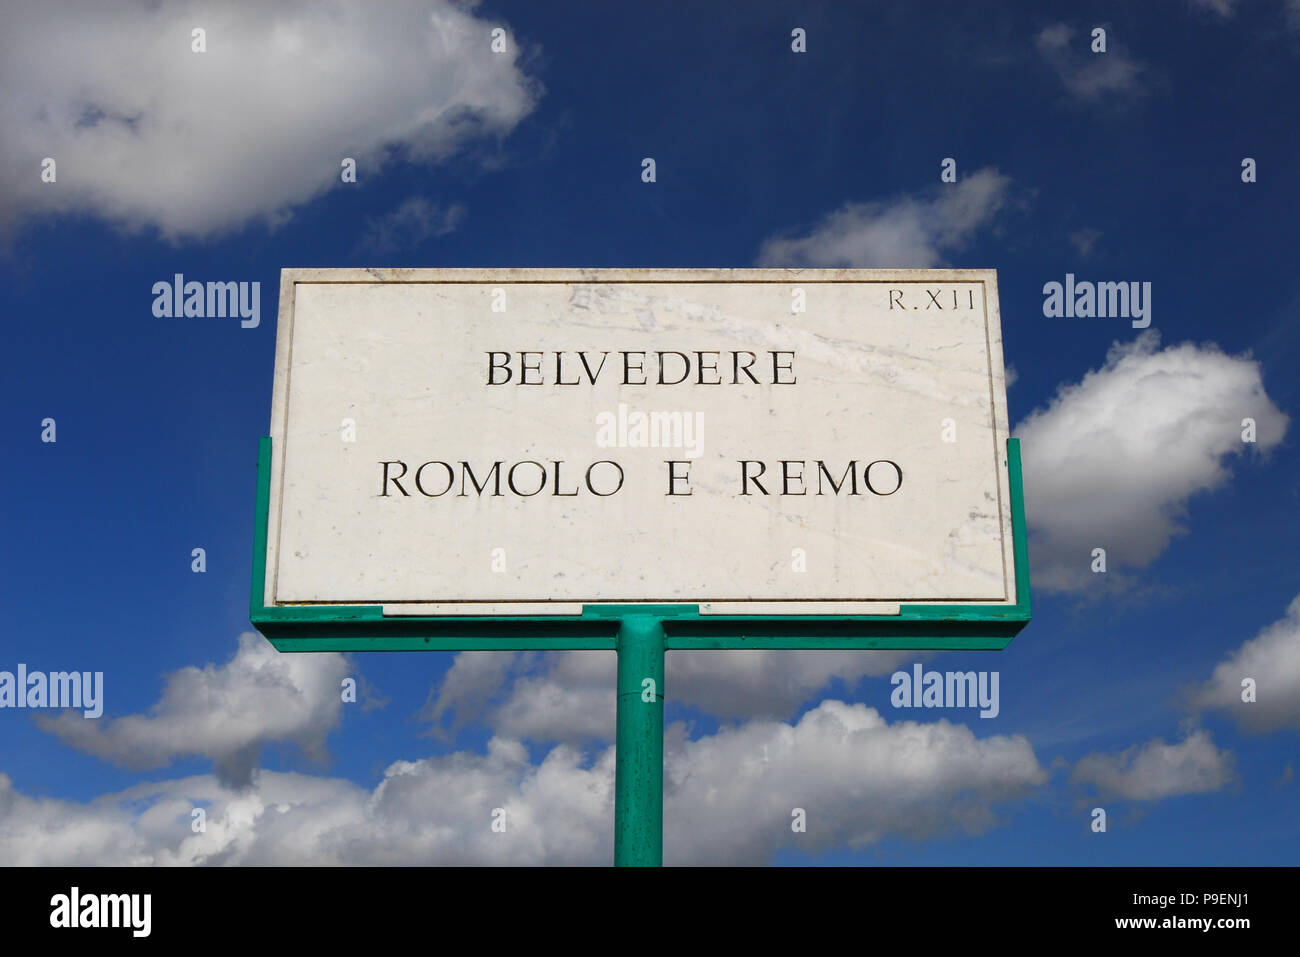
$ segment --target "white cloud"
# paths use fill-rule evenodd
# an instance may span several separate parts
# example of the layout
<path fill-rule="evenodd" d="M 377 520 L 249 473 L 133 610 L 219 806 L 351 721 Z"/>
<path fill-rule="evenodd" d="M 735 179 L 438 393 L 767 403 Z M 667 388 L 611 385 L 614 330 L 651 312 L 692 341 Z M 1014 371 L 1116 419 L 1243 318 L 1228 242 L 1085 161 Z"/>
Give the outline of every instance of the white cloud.
<path fill-rule="evenodd" d="M 1071 782 L 1094 786 L 1101 795 L 1136 801 L 1150 801 L 1186 794 L 1205 793 L 1220 790 L 1234 778 L 1232 752 L 1214 746 L 1208 731 L 1198 730 L 1189 734 L 1181 743 L 1170 745 L 1158 738 L 1141 745 L 1135 745 L 1118 754 L 1092 753 L 1078 761 Z"/>
<path fill-rule="evenodd" d="M 912 651 L 795 651 L 791 650 L 747 651 L 670 652 L 666 659 L 666 689 L 670 700 L 682 702 L 710 715 L 730 719 L 755 717 L 786 718 L 838 677 L 850 688 L 862 677 L 888 675 L 925 655 Z"/>
<path fill-rule="evenodd" d="M 502 689 L 509 675 L 517 668 L 521 655 L 513 651 L 458 652 L 437 689 L 432 689 L 420 715 L 421 720 L 433 723 L 436 735 L 445 736 L 445 731 L 455 729 L 481 717 L 486 711 L 490 702 Z"/>
<path fill-rule="evenodd" d="M 1024 799 L 1048 779 L 1023 735 L 976 738 L 968 727 L 943 720 L 930 723 L 903 721 L 887 724 L 874 708 L 827 700 L 792 725 L 762 720 L 692 741 L 679 741 L 667 749 L 665 820 L 665 862 L 758 864 L 783 848 L 815 853 L 838 847 L 862 848 L 891 836 L 921 840 L 944 834 L 981 834 L 996 825 L 995 804 Z M 791 833 L 793 808 L 805 809 L 807 833 Z"/>
<path fill-rule="evenodd" d="M 0 230 L 29 215 L 90 212 L 128 228 L 154 225 L 169 239 L 213 236 L 259 220 L 275 226 L 296 207 L 339 183 L 342 158 L 357 159 L 359 185 L 375 175 L 393 151 L 419 161 L 437 161 L 475 137 L 505 135 L 530 111 L 537 96 L 535 85 L 519 69 L 516 43 L 504 54 L 491 53 L 489 30 L 500 23 L 477 19 L 467 6 L 444 0 L 393 0 L 380 6 L 348 0 L 286 0 L 272 4 L 251 0 L 214 4 L 77 1 L 11 3 L 0 38 L 0 125 L 5 131 L 5 148 L 0 155 Z M 57 183 L 42 183 L 39 176 L 43 157 L 57 160 Z M 191 53 L 191 29 L 206 29 L 207 53 Z"/>
<path fill-rule="evenodd" d="M 1192 7 L 1212 12 L 1223 18 L 1229 18 L 1234 15 L 1237 0 L 1188 0 Z"/>
<path fill-rule="evenodd" d="M 168 676 L 163 696 L 148 714 L 87 720 L 74 710 L 37 718 L 39 725 L 71 746 L 107 761 L 130 768 L 156 768 L 187 754 L 209 757 L 220 779 L 235 786 L 247 785 L 263 745 L 273 742 L 292 742 L 313 760 L 325 759 L 327 734 L 338 724 L 341 705 L 341 679 L 350 675 L 348 659 L 339 654 L 280 654 L 260 635 L 250 632 L 240 635 L 237 653 L 223 666 L 185 667 Z"/>
<path fill-rule="evenodd" d="M 1090 570 L 1092 549 L 1106 548 L 1108 577 L 1118 569 L 1144 567 L 1160 555 L 1176 533 L 1186 503 L 1194 494 L 1221 486 L 1230 475 L 1224 458 L 1254 448 L 1264 452 L 1279 444 L 1289 421 L 1266 395 L 1258 362 L 1248 355 L 1230 357 L 1215 346 L 1189 343 L 1158 349 L 1158 336 L 1150 330 L 1131 342 L 1114 344 L 1102 368 L 1088 373 L 1079 383 L 1063 385 L 1048 406 L 1032 412 L 1014 431 L 1021 438 L 1034 586 L 1052 590 L 1081 590 L 1099 583 Z M 1258 440 L 1253 447 L 1242 442 L 1242 419 L 1256 419 Z"/>
<path fill-rule="evenodd" d="M 559 652 L 520 662 L 526 667 L 540 663 L 542 670 L 538 673 L 517 673 L 505 699 L 488 718 L 488 723 L 497 733 L 537 741 L 563 741 L 576 742 L 589 739 L 612 740 L 615 732 L 615 655 L 607 652 Z"/>
<path fill-rule="evenodd" d="M 1300 729 L 1300 595 L 1290 603 L 1285 616 L 1262 630 L 1259 635 L 1243 644 L 1217 665 L 1208 681 L 1193 690 L 1188 697 L 1189 706 L 1196 709 L 1221 709 L 1231 714 L 1241 728 L 1254 732 L 1269 732 L 1285 728 Z M 1255 680 L 1255 702 L 1244 702 L 1242 681 L 1245 677 Z"/>
<path fill-rule="evenodd" d="M 1085 228 L 1072 232 L 1069 236 L 1069 241 L 1079 255 L 1083 258 L 1089 258 L 1102 234 L 1099 230 Z"/>
<path fill-rule="evenodd" d="M 85 804 L 23 795 L 0 774 L 0 860 L 19 865 L 168 864 L 314 865 L 417 864 L 606 864 L 612 859 L 614 749 L 606 746 L 590 762 L 569 746 L 559 745 L 533 766 L 522 743 L 497 737 L 483 754 L 464 752 L 391 764 L 373 792 L 338 779 L 260 771 L 247 789 L 231 789 L 209 775 L 138 786 Z M 996 825 L 995 806 L 1024 799 L 1048 779 L 1027 740 L 1020 735 L 977 738 L 964 725 L 903 721 L 889 725 L 871 708 L 828 701 L 793 725 L 763 720 L 690 742 L 679 725 L 670 729 L 666 744 L 665 861 L 674 864 L 761 863 L 782 847 L 815 852 L 846 844 L 859 848 L 893 835 L 918 840 L 946 833 L 980 833 Z M 791 808 L 807 811 L 808 833 L 791 832 Z M 201 805 L 206 811 L 206 832 L 193 833 L 191 811 Z M 505 809 L 506 832 L 491 830 L 495 808 Z"/>
<path fill-rule="evenodd" d="M 1042 29 L 1036 38 L 1036 46 L 1041 56 L 1053 68 L 1068 91 L 1078 99 L 1090 102 L 1120 95 L 1128 99 L 1139 92 L 1139 81 L 1144 68 L 1122 51 L 1115 48 L 1108 31 L 1106 52 L 1092 53 L 1091 34 L 1075 39 L 1075 29 L 1063 23 L 1058 23 Z"/>
<path fill-rule="evenodd" d="M 480 718 L 504 736 L 537 741 L 613 740 L 615 728 L 615 655 L 607 652 L 570 652 L 521 654 L 460 652 L 422 716 L 445 731 L 447 715 L 455 714 L 454 727 Z M 816 651 L 758 650 L 741 652 L 675 651 L 666 655 L 665 692 L 669 700 L 720 718 L 787 717 L 837 677 L 850 686 L 864 676 L 884 676 L 921 656 L 911 651 Z"/>
<path fill-rule="evenodd" d="M 1194 9 L 1205 11 L 1220 23 L 1232 19 L 1242 7 L 1241 0 L 1188 0 L 1190 6 Z M 1281 0 L 1281 18 L 1289 29 L 1300 30 L 1300 0 Z M 1258 6 L 1254 6 L 1254 11 L 1258 13 Z"/>
<path fill-rule="evenodd" d="M 393 210 L 381 217 L 369 221 L 359 245 L 359 249 L 378 254 L 390 253 L 399 250 L 411 250 L 427 239 L 445 235 L 456 229 L 466 210 L 459 204 L 442 207 L 423 197 L 415 196 L 406 199 Z"/>
<path fill-rule="evenodd" d="M 989 225 L 1007 202 L 1010 179 L 987 167 L 962 178 L 955 184 L 936 186 L 926 198 L 902 196 L 886 202 L 849 203 L 825 217 L 808 235 L 796 238 L 772 237 L 765 241 L 757 258 L 760 266 L 925 268 L 942 264 L 944 255 L 965 247 L 977 231 Z"/>

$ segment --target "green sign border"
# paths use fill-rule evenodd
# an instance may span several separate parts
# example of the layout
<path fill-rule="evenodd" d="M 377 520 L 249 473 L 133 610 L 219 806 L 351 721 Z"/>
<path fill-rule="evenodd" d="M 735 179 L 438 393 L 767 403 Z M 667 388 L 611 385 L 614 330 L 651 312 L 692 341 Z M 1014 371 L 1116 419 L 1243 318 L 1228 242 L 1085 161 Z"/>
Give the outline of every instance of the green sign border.
<path fill-rule="evenodd" d="M 262 437 L 259 444 L 258 481 L 250 607 L 250 622 L 281 652 L 446 651 L 489 650 L 616 650 L 621 621 L 628 616 L 652 616 L 662 621 L 666 650 L 742 649 L 1003 650 L 1032 618 L 1019 439 L 1006 440 L 1018 604 L 993 606 L 976 604 L 903 604 L 898 615 L 701 615 L 697 604 L 585 605 L 580 616 L 556 615 L 384 617 L 381 606 L 304 605 L 264 606 L 272 438 Z"/>

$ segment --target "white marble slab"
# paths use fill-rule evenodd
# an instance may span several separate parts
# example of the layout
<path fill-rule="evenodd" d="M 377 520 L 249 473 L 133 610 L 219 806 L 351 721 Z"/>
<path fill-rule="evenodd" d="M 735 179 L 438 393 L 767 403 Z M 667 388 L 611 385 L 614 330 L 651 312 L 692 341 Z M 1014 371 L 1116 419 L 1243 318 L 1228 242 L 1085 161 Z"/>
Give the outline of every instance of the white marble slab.
<path fill-rule="evenodd" d="M 282 277 L 272 424 L 273 468 L 268 535 L 267 603 L 383 604 L 386 614 L 570 613 L 584 603 L 703 602 L 705 613 L 890 613 L 901 603 L 1015 603 L 1005 444 L 1008 432 L 996 276 L 987 270 L 285 270 Z M 601 415 L 618 424 L 655 411 L 702 424 L 699 448 L 602 446 Z M 617 493 L 600 496 L 584 487 L 584 474 L 594 462 L 617 462 L 624 478 Z M 897 463 L 903 478 L 894 494 L 871 494 L 862 472 L 870 462 Z M 674 386 L 683 361 L 667 355 L 663 386 L 656 381 L 658 351 L 686 353 L 693 362 L 688 380 Z M 856 461 L 859 494 L 830 494 L 850 461 Z M 879 463 L 869 477 L 879 493 L 893 489 L 897 469 Z M 593 470 L 593 489 L 610 492 L 618 472 L 608 463 Z M 764 463 L 761 486 L 742 482 L 741 459 Z M 477 494 L 461 463 L 482 483 L 499 460 L 500 496 L 492 480 Z M 667 459 L 690 477 L 669 497 Z M 542 384 L 517 385 L 525 362 Z M 511 383 L 488 385 L 490 360 L 499 380 L 510 369 Z M 794 289 L 803 291 L 807 311 L 793 314 Z M 344 419 L 355 422 L 355 441 L 344 441 Z M 648 383 L 637 384 L 640 352 Z"/>

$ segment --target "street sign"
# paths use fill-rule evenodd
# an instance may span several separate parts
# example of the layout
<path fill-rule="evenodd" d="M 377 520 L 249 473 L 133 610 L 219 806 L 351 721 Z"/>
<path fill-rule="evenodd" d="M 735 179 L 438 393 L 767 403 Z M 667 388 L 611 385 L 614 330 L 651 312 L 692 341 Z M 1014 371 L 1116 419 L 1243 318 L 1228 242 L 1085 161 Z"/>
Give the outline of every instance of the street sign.
<path fill-rule="evenodd" d="M 566 625 L 599 619 L 609 607 L 665 607 L 678 635 L 703 647 L 810 645 L 791 633 L 834 620 L 829 647 L 885 647 L 878 620 L 966 623 L 927 631 L 960 647 L 1001 647 L 1028 616 L 1017 537 L 1018 482 L 1009 448 L 996 275 L 987 270 L 300 270 L 283 272 L 264 529 L 253 612 L 272 639 L 322 641 L 335 648 L 450 646 L 465 636 L 530 641 L 528 647 L 613 647 L 608 627 L 580 635 Z M 908 648 L 925 633 L 897 634 Z"/>
<path fill-rule="evenodd" d="M 282 272 L 271 429 L 259 449 L 250 621 L 281 651 L 616 650 L 615 864 L 661 864 L 664 658 L 673 649 L 1001 649 L 1031 618 L 1019 445 L 1009 437 L 996 274 L 990 270 L 287 269 Z"/>

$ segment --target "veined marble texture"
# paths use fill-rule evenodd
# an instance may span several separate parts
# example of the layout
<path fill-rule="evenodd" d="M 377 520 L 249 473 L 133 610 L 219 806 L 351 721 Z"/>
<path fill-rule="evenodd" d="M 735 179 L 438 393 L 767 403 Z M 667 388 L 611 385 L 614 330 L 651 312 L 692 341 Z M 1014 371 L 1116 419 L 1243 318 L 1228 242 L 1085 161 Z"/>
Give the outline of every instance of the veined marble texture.
<path fill-rule="evenodd" d="M 382 604 L 389 614 L 572 613 L 584 603 L 690 602 L 716 613 L 880 613 L 907 602 L 1015 603 L 1006 447 L 1008 427 L 996 276 L 992 270 L 285 270 L 282 277 L 272 422 L 273 451 L 266 603 Z"/>

